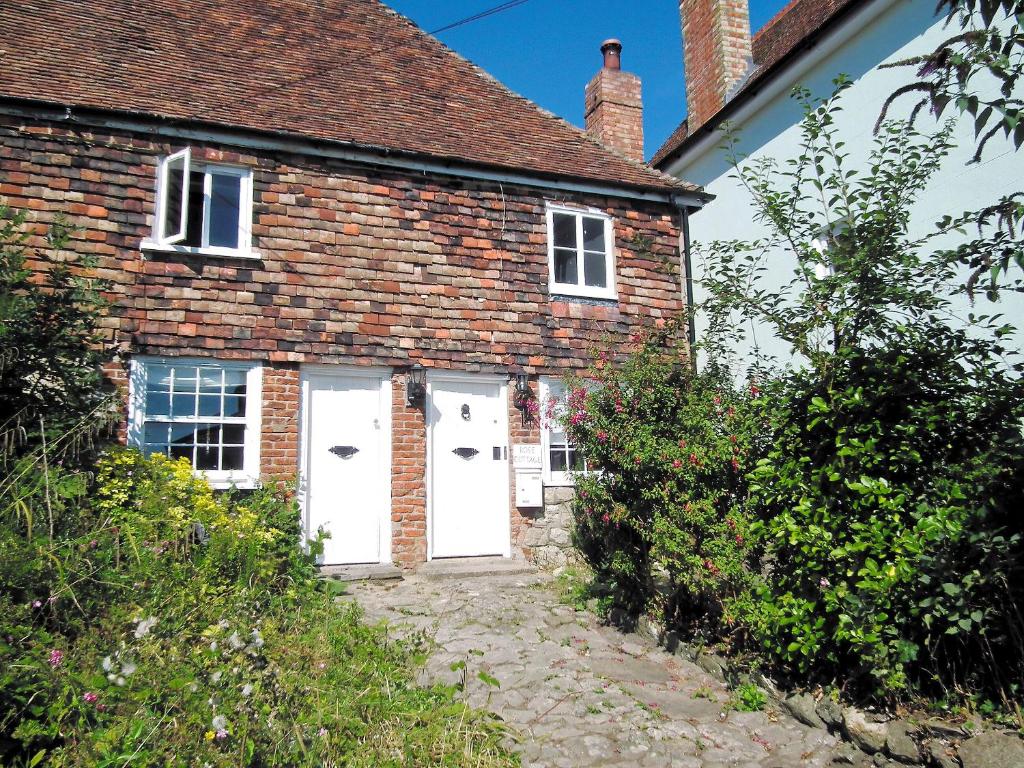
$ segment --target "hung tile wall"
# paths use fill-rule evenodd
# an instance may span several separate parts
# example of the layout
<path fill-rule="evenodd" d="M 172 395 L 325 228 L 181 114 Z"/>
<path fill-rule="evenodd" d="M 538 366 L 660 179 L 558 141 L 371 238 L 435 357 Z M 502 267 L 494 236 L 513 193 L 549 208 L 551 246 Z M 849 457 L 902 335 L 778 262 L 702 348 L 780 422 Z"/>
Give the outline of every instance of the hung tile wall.
<path fill-rule="evenodd" d="M 111 346 L 124 361 L 133 354 L 183 355 L 264 361 L 262 473 L 291 480 L 298 470 L 299 365 L 306 363 L 394 367 L 394 557 L 406 563 L 425 559 L 424 423 L 422 411 L 405 408 L 403 369 L 414 361 L 435 368 L 556 375 L 585 368 L 592 348 L 622 341 L 636 326 L 662 323 L 680 312 L 678 215 L 670 206 L 594 196 L 586 197 L 487 182 L 471 182 L 354 166 L 280 153 L 249 154 L 214 145 L 191 144 L 195 160 L 243 165 L 254 168 L 253 244 L 258 260 L 143 252 L 139 245 L 151 234 L 159 159 L 186 145 L 148 133 L 92 133 L 60 124 L 0 117 L 0 202 L 26 212 L 38 236 L 61 213 L 75 230 L 68 251 L 97 257 L 96 276 L 110 281 L 112 305 L 104 326 Z M 546 201 L 593 207 L 614 217 L 618 301 L 585 302 L 549 296 Z M 540 441 L 536 427 L 523 432 L 518 411 L 512 409 L 513 440 Z M 530 517 L 513 513 L 514 541 L 522 545 Z"/>

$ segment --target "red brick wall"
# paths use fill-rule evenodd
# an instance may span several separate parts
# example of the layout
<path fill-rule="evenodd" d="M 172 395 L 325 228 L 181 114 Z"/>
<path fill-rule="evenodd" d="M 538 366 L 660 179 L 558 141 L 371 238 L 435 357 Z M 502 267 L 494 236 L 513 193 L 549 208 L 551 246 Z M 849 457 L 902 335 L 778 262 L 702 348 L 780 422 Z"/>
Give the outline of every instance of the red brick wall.
<path fill-rule="evenodd" d="M 296 480 L 299 469 L 298 457 L 299 445 L 300 393 L 300 372 L 297 364 L 270 364 L 262 368 L 262 423 L 260 453 L 261 475 L 264 479 L 277 482 L 290 482 Z"/>
<path fill-rule="evenodd" d="M 516 506 L 515 489 L 515 472 L 511 459 L 512 446 L 519 444 L 537 444 L 541 443 L 540 419 L 536 416 L 524 423 L 523 412 L 515 406 L 515 379 L 509 382 L 508 391 L 510 499 L 511 519 L 511 537 L 513 554 L 521 553 L 528 558 L 532 555 L 523 543 L 530 524 L 542 510 L 542 507 L 532 508 L 520 508 Z M 539 398 L 539 383 L 534 379 L 529 382 L 535 399 Z"/>
<path fill-rule="evenodd" d="M 410 407 L 406 404 L 406 374 L 396 373 L 392 379 L 392 554 L 398 564 L 407 568 L 426 560 L 427 549 L 426 530 L 426 431 L 425 416 L 422 409 Z"/>
<path fill-rule="evenodd" d="M 197 157 L 254 166 L 254 246 L 262 258 L 253 261 L 149 252 L 144 259 L 138 246 L 150 234 L 155 197 L 155 168 L 161 156 L 182 146 L 135 135 L 72 134 L 63 126 L 25 125 L 0 117 L 0 199 L 28 211 L 40 229 L 63 212 L 77 231 L 69 248 L 99 257 L 98 274 L 115 282 L 109 330 L 134 351 L 299 362 L 406 365 L 415 360 L 441 368 L 524 369 L 531 373 L 558 373 L 585 366 L 591 346 L 625 338 L 634 325 L 664 320 L 680 311 L 676 213 L 665 205 L 550 193 L 527 188 L 443 180 L 303 161 L 293 156 L 255 156 L 192 144 Z M 591 205 L 614 217 L 619 300 L 595 305 L 551 299 L 549 294 L 545 200 Z"/>
<path fill-rule="evenodd" d="M 691 134 L 724 106 L 729 91 L 747 72 L 751 56 L 749 13 L 747 0 L 679 0 L 684 51 L 688 130 Z"/>
<path fill-rule="evenodd" d="M 644 158 L 643 122 L 641 82 L 636 75 L 619 70 L 602 68 L 585 88 L 585 122 L 587 131 L 606 146 L 618 151 L 627 157 L 642 162 Z"/>

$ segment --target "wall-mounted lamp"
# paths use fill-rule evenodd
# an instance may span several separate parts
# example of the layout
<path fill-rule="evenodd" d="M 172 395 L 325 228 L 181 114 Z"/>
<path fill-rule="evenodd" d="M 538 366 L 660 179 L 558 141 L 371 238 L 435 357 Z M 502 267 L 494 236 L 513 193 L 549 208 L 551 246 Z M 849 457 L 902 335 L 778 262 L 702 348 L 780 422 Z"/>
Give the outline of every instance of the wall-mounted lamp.
<path fill-rule="evenodd" d="M 414 364 L 408 371 L 406 383 L 406 397 L 407 405 L 411 407 L 420 407 L 425 403 L 426 387 L 426 370 L 421 364 Z"/>
<path fill-rule="evenodd" d="M 521 411 L 523 427 L 532 422 L 536 406 L 533 392 L 530 387 L 528 374 L 515 374 L 515 385 L 513 399 L 513 404 Z"/>

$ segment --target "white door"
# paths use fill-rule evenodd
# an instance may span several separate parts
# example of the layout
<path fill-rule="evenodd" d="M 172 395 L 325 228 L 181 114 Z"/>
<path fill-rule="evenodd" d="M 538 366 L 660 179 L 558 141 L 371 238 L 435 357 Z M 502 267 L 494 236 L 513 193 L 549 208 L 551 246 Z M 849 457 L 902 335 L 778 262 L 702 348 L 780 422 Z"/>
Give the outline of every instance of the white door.
<path fill-rule="evenodd" d="M 500 381 L 437 378 L 430 382 L 428 403 L 431 429 L 431 556 L 436 558 L 487 555 L 508 555 L 510 543 L 508 447 L 508 431 L 504 384 Z"/>
<path fill-rule="evenodd" d="M 342 373 L 313 373 L 306 376 L 304 393 L 306 406 L 305 475 L 304 480 L 307 532 L 312 538 L 319 529 L 331 535 L 324 543 L 323 565 L 389 562 L 390 485 L 389 448 L 390 433 L 384 377 Z"/>

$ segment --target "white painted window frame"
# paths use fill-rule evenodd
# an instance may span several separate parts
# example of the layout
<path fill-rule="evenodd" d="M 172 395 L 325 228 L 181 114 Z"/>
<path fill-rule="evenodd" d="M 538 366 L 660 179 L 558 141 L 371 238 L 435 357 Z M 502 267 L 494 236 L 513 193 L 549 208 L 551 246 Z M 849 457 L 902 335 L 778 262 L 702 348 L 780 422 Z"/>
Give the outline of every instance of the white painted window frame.
<path fill-rule="evenodd" d="M 551 430 L 550 425 L 547 421 L 546 407 L 554 389 L 561 390 L 565 389 L 562 381 L 552 377 L 541 376 L 539 380 L 540 411 L 541 417 L 541 437 L 543 461 L 542 477 L 544 485 L 552 487 L 573 487 L 575 483 L 575 476 L 589 473 L 588 469 L 583 472 L 565 471 L 552 471 L 550 462 Z M 563 395 L 567 398 L 569 392 L 565 390 Z"/>
<path fill-rule="evenodd" d="M 250 167 L 209 163 L 192 163 L 191 150 L 187 148 L 163 159 L 159 166 L 157 176 L 157 201 L 152 238 L 143 241 L 142 248 L 148 251 L 255 259 L 260 255 L 252 249 L 253 175 Z M 210 208 L 212 197 L 212 175 L 236 176 L 240 179 L 238 235 L 238 248 L 209 245 Z M 183 160 L 185 173 L 183 199 L 183 209 L 180 233 L 169 236 L 163 231 L 166 208 L 168 201 L 168 178 L 171 164 Z M 179 244 L 187 229 L 190 181 L 190 172 L 202 172 L 204 176 L 204 197 L 201 242 L 200 246 L 188 246 Z"/>
<path fill-rule="evenodd" d="M 602 211 L 592 208 L 573 207 L 548 202 L 546 206 L 546 222 L 548 239 L 549 292 L 555 295 L 566 295 L 602 299 L 617 299 L 616 278 L 616 251 L 614 239 L 614 223 L 612 217 Z M 574 216 L 576 223 L 577 283 L 555 282 L 555 271 L 554 216 L 556 213 Z M 582 227 L 584 217 L 598 219 L 604 221 L 606 287 L 586 286 L 585 281 L 585 264 Z"/>
<path fill-rule="evenodd" d="M 246 375 L 246 404 L 243 466 L 242 470 L 195 470 L 195 474 L 206 478 L 213 487 L 219 489 L 235 488 L 250 489 L 259 487 L 260 465 L 260 451 L 262 420 L 262 366 L 260 362 L 226 361 L 208 358 L 139 356 L 131 359 L 129 381 L 128 444 L 142 450 L 144 430 L 146 421 L 145 406 L 147 373 L 149 366 L 162 365 L 195 366 L 245 371 Z M 193 422 L 203 421 L 198 416 Z M 183 423 L 190 420 L 182 419 Z"/>

